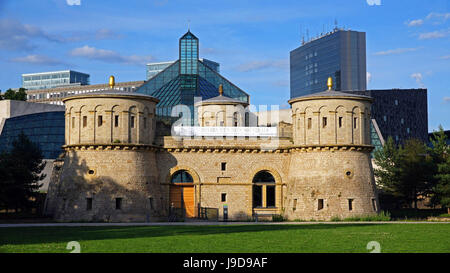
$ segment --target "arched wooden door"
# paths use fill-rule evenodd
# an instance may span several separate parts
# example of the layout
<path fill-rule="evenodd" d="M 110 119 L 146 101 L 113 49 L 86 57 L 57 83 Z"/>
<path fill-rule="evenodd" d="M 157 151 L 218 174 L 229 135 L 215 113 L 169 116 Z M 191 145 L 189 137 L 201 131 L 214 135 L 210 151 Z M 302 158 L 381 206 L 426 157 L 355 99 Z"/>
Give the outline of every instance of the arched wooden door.
<path fill-rule="evenodd" d="M 181 170 L 173 174 L 171 179 L 170 192 L 170 206 L 176 211 L 180 211 L 183 216 L 187 218 L 191 218 L 195 217 L 195 194 L 192 176 L 188 172 Z"/>

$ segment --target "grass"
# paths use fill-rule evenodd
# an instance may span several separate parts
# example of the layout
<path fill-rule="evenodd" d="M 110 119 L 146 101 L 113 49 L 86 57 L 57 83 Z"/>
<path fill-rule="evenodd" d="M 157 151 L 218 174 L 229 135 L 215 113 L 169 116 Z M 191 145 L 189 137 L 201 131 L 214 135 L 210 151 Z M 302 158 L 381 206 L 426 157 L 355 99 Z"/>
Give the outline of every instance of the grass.
<path fill-rule="evenodd" d="M 450 224 L 315 224 L 289 225 L 241 225 L 219 226 L 188 226 L 94 227 L 37 227 L 15 228 L 0 228 L 0 252 L 28 253 L 47 252 L 67 253 L 66 245 L 70 241 L 79 241 L 82 253 L 91 252 L 144 252 L 187 253 L 219 252 L 244 253 L 252 252 L 265 253 L 269 252 L 314 253 L 367 253 L 366 245 L 371 241 L 378 241 L 381 245 L 381 252 L 441 252 L 446 253 L 450 252 Z"/>
<path fill-rule="evenodd" d="M 389 212 L 382 211 L 376 215 L 363 215 L 346 218 L 342 219 L 338 217 L 332 217 L 331 220 L 333 222 L 345 221 L 347 222 L 364 221 L 368 222 L 375 221 L 389 221 L 391 220 L 391 216 Z"/>

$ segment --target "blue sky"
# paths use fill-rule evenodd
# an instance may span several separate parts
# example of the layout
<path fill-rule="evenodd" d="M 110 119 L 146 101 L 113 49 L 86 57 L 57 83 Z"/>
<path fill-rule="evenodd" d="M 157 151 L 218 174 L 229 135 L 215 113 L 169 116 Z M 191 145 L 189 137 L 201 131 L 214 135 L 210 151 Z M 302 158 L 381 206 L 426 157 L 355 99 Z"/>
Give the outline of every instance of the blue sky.
<path fill-rule="evenodd" d="M 411 88 L 428 87 L 429 131 L 435 130 L 439 124 L 450 130 L 450 0 L 436 0 L 430 1 L 408 0 L 299 1 L 235 0 L 148 0 L 144 1 L 124 0 L 104 1 L 94 0 L 0 0 L 0 91 L 21 86 L 21 73 L 70 69 L 91 74 L 91 84 L 106 83 L 110 74 L 118 81 L 145 80 L 145 62 L 175 60 L 178 56 L 178 40 L 186 31 L 189 23 L 191 31 L 200 39 L 200 56 L 220 63 L 221 74 L 251 95 L 251 104 L 266 105 L 278 104 L 285 109 L 289 95 L 289 52 L 299 46 L 302 35 L 307 29 L 311 38 L 324 30 L 331 30 L 336 19 L 340 27 L 366 32 L 367 46 L 367 70 L 369 75 L 368 89 Z"/>

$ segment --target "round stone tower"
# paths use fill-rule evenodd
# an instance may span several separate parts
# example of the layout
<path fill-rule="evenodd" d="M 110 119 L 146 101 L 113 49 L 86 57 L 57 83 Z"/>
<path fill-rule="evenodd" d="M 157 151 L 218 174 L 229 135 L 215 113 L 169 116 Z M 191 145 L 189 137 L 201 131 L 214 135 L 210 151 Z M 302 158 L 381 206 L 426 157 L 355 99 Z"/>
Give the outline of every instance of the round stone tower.
<path fill-rule="evenodd" d="M 214 97 L 197 103 L 194 105 L 197 107 L 198 115 L 198 122 L 200 126 L 205 127 L 215 126 L 228 127 L 238 127 L 245 126 L 245 119 L 246 111 L 245 109 L 248 105 L 248 103 L 238 100 L 229 97 L 223 96 L 223 88 L 221 84 L 219 87 L 219 96 Z"/>
<path fill-rule="evenodd" d="M 157 181 L 158 173 L 156 164 L 155 149 L 153 145 L 155 132 L 155 110 L 158 99 L 140 93 L 112 92 L 99 92 L 72 96 L 62 99 L 66 106 L 66 115 L 65 152 L 64 161 L 58 175 L 59 179 L 52 179 L 47 200 L 46 212 L 53 215 L 57 220 L 66 221 L 151 221 L 160 217 L 166 210 L 162 201 L 159 185 Z"/>
<path fill-rule="evenodd" d="M 322 220 L 329 220 L 334 217 L 345 218 L 353 216 L 376 214 L 379 208 L 370 156 L 373 147 L 370 142 L 370 109 L 372 98 L 365 96 L 335 91 L 331 89 L 332 84 L 329 78 L 329 90 L 295 98 L 289 101 L 292 107 L 293 125 L 293 146 L 291 150 L 291 160 L 289 170 L 289 179 L 286 190 L 285 213 L 289 219 Z"/>

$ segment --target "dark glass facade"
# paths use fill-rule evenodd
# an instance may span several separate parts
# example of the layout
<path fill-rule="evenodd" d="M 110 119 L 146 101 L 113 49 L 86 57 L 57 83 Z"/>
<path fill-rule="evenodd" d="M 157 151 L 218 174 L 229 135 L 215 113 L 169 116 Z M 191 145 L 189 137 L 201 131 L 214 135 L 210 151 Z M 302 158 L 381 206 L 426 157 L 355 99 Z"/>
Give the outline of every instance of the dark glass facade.
<path fill-rule="evenodd" d="M 22 132 L 33 142 L 38 144 L 42 151 L 44 159 L 56 159 L 62 152 L 62 147 L 64 144 L 65 124 L 64 111 L 56 111 L 54 112 L 45 112 L 20 116 L 10 118 L 6 119 L 3 129 L 0 136 L 0 151 L 9 151 L 12 147 L 13 142 L 18 136 Z"/>
<path fill-rule="evenodd" d="M 412 138 L 419 139 L 426 143 L 428 140 L 428 123 L 427 100 L 427 89 L 388 89 L 384 90 L 372 90 L 348 92 L 372 97 L 374 100 L 371 111 L 372 119 L 375 119 L 385 142 L 390 135 L 395 142 L 401 144 L 407 139 Z"/>
<path fill-rule="evenodd" d="M 353 31 L 336 30 L 331 33 L 319 38 L 306 43 L 294 50 L 290 52 L 290 80 L 291 98 L 323 91 L 327 89 L 327 80 L 331 75 L 334 84 L 333 89 L 337 91 L 348 90 L 366 90 L 366 58 L 365 33 Z"/>
<path fill-rule="evenodd" d="M 194 108 L 195 98 L 205 100 L 219 95 L 218 90 L 219 85 L 222 84 L 225 96 L 240 100 L 248 103 L 249 99 L 249 95 L 233 84 L 218 73 L 208 65 L 199 60 L 199 40 L 189 31 L 179 39 L 179 59 L 171 65 L 144 83 L 136 92 L 150 95 L 159 99 L 161 101 L 157 104 L 156 115 L 162 117 L 170 117 L 172 113 L 172 109 L 177 106 L 182 109 L 180 105 L 184 105 L 189 108 L 191 115 L 191 123 L 193 126 L 197 114 Z"/>

